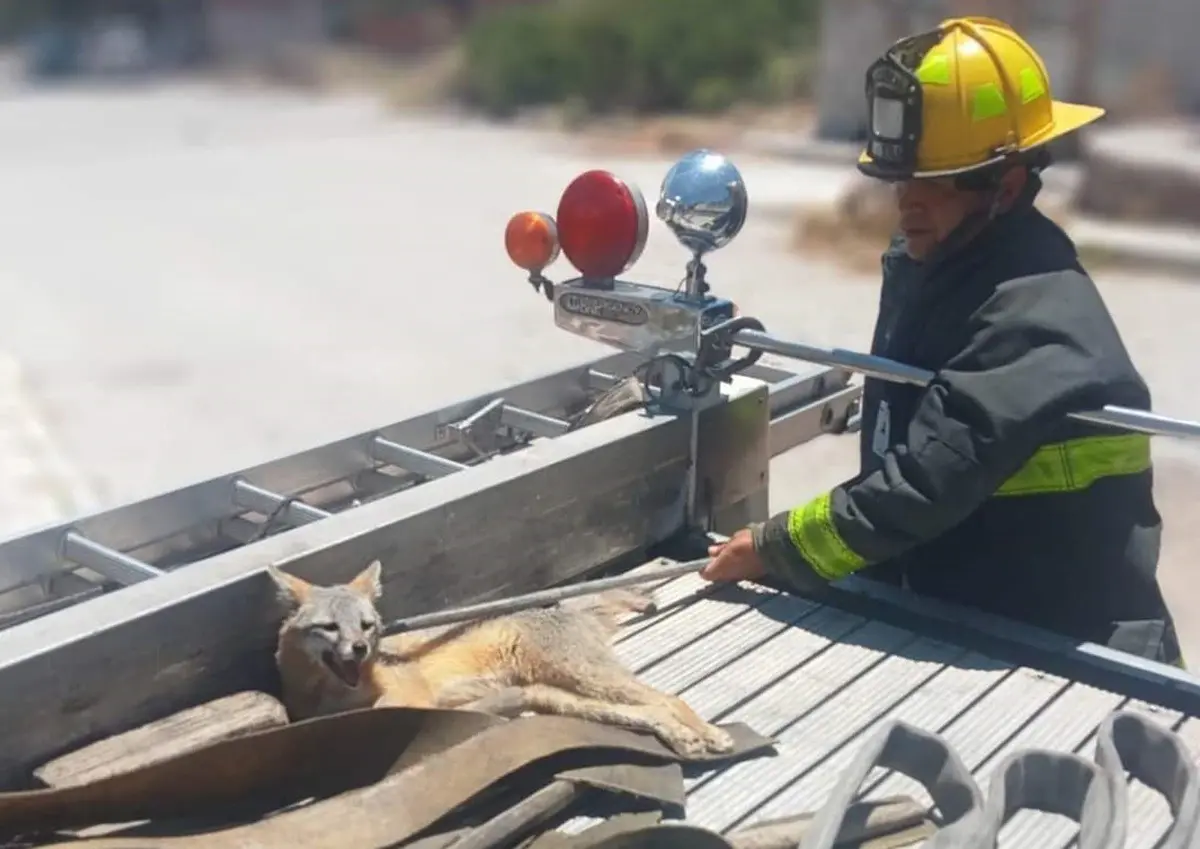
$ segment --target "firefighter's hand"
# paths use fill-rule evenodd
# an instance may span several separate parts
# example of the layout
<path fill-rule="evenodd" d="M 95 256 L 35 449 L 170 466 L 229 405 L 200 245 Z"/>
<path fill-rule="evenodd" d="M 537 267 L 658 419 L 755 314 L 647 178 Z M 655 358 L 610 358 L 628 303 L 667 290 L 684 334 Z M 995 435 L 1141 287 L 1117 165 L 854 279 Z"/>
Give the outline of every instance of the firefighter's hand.
<path fill-rule="evenodd" d="M 756 549 L 749 529 L 738 530 L 727 542 L 712 545 L 709 549 L 709 556 L 714 559 L 699 573 L 702 578 L 715 582 L 732 582 L 742 580 L 754 580 L 764 576 L 765 570 L 763 563 Z"/>

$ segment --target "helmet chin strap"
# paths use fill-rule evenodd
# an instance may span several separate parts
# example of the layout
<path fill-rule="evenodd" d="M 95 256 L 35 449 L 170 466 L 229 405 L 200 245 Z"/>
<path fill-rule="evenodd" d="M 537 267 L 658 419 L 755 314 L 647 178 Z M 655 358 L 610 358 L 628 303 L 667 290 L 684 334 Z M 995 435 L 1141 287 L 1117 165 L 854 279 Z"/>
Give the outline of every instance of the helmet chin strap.
<path fill-rule="evenodd" d="M 996 218 L 1000 212 L 1002 189 L 1002 185 L 997 185 L 990 190 L 987 204 L 986 221 L 990 222 Z"/>

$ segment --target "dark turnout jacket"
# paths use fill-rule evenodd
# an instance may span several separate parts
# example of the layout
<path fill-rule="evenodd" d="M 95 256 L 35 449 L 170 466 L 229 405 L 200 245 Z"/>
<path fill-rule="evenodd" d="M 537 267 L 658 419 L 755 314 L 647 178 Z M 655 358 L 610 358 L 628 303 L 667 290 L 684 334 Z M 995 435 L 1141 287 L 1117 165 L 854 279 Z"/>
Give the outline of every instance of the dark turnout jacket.
<path fill-rule="evenodd" d="M 1178 644 L 1156 577 L 1162 523 L 1153 502 L 1149 436 L 1067 419 L 1068 412 L 1094 410 L 1109 404 L 1150 409 L 1150 392 L 1131 361 L 1108 310 L 1065 233 L 1031 205 L 1037 182 L 1026 198 L 959 248 L 920 264 L 908 257 L 897 239 L 884 256 L 881 301 L 871 352 L 937 373 L 927 388 L 867 379 L 864 386 L 860 473 L 827 493 L 754 529 L 755 541 L 769 573 L 801 587 L 855 573 L 907 586 L 912 590 L 1150 658 L 1178 662 Z"/>

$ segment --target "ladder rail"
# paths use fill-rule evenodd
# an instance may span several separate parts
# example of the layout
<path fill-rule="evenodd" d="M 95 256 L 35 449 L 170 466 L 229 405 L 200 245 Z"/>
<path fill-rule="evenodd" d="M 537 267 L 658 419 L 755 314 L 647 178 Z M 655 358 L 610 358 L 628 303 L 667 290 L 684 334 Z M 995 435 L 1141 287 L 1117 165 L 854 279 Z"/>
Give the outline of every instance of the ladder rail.
<path fill-rule="evenodd" d="M 594 363 L 564 369 L 497 392 L 491 392 L 379 428 L 141 500 L 0 540 L 0 595 L 84 564 L 64 559 L 62 541 L 68 532 L 153 567 L 152 563 L 184 554 L 180 546 L 195 545 L 197 534 L 217 535 L 221 526 L 251 512 L 269 514 L 282 498 L 298 498 L 388 465 L 373 456 L 372 443 L 377 437 L 428 453 L 449 453 L 457 449 L 451 434 L 439 433 L 447 424 L 466 417 L 503 394 L 512 410 L 535 414 L 543 433 L 555 418 L 542 412 L 561 403 L 565 393 L 574 394 L 582 405 L 591 387 L 586 368 L 596 364 L 617 371 L 634 367 L 638 358 L 621 352 Z M 286 524 L 295 525 L 318 518 L 318 513 L 328 513 L 318 506 L 293 502 L 287 509 Z M 99 574 L 123 584 L 131 571 L 114 565 Z M 396 488 L 403 488 L 406 481 L 397 476 Z M 73 544 L 72 551 L 84 550 Z"/>
<path fill-rule="evenodd" d="M 254 542 L 273 529 L 282 532 L 321 520 L 360 503 L 468 469 L 472 464 L 539 438 L 556 438 L 569 430 L 568 418 L 640 364 L 642 357 L 629 351 L 552 373 L 380 428 L 162 494 L 0 541 L 0 623 L 23 620 L 26 607 L 56 608 L 57 594 L 66 592 L 62 579 L 70 576 L 71 595 L 91 599 L 88 588 L 96 583 L 126 586 Z M 772 439 L 777 453 L 834 427 L 835 421 L 857 397 L 859 389 L 849 386 L 850 371 L 811 366 L 803 373 L 756 364 L 746 375 L 767 382 L 771 417 L 786 416 L 784 440 Z M 515 435 L 506 443 L 495 434 L 502 432 Z"/>

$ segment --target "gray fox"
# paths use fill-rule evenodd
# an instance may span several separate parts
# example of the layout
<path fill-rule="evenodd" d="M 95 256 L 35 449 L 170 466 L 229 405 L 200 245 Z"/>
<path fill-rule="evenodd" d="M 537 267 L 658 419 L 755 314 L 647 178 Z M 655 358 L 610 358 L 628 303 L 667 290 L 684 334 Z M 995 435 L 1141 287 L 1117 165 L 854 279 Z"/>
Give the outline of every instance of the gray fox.
<path fill-rule="evenodd" d="M 319 587 L 271 566 L 268 570 L 288 611 L 279 633 L 276 660 L 282 680 L 284 704 L 293 720 L 373 706 L 460 708 L 512 717 L 527 712 L 566 715 L 653 733 L 682 756 L 732 752 L 734 741 L 726 731 L 704 720 L 680 698 L 646 685 L 621 663 L 610 644 L 623 613 L 653 611 L 652 593 L 622 590 L 569 600 L 556 605 L 473 622 L 381 637 L 381 618 L 374 603 L 381 596 L 380 561 L 373 561 L 348 584 Z"/>

